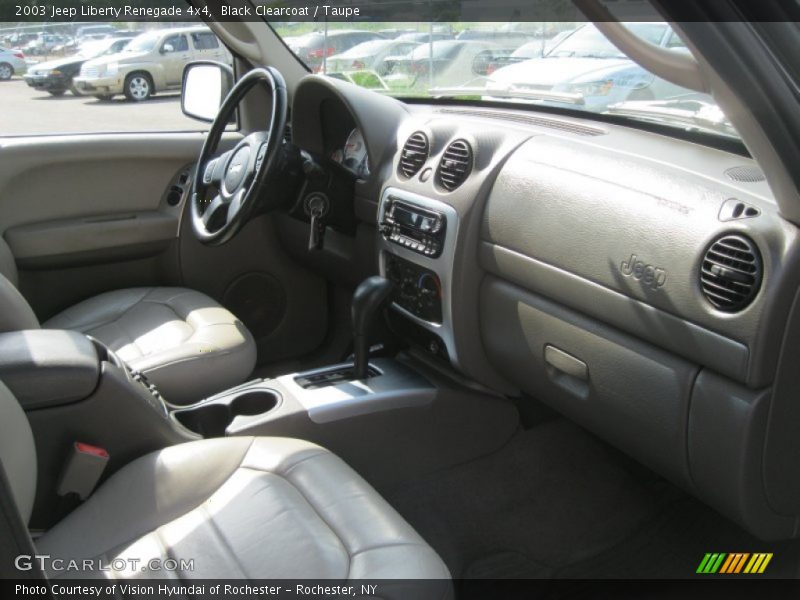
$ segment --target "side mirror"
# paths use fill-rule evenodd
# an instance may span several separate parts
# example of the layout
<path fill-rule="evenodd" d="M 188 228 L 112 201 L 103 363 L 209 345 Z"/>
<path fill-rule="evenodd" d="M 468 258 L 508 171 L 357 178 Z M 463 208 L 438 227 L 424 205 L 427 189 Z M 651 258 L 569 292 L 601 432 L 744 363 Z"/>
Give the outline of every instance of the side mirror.
<path fill-rule="evenodd" d="M 175 50 L 173 45 L 168 43 L 163 45 L 161 51 L 162 54 L 173 53 Z"/>
<path fill-rule="evenodd" d="M 234 73 L 232 68 L 224 64 L 210 61 L 199 61 L 188 64 L 184 69 L 181 102 L 182 111 L 187 116 L 202 121 L 211 122 L 216 118 L 223 101 L 233 87 Z"/>

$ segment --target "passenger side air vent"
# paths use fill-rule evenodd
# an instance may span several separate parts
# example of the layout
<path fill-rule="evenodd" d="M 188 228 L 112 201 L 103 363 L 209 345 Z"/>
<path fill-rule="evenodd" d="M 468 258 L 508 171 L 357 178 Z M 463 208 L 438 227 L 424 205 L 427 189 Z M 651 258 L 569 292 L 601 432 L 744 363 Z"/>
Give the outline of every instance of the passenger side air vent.
<path fill-rule="evenodd" d="M 763 273 L 761 256 L 755 243 L 748 237 L 738 234 L 726 234 L 713 242 L 706 252 L 701 265 L 700 282 L 702 291 L 707 300 L 718 309 L 725 312 L 739 312 L 748 306 L 759 290 L 762 280 Z"/>
<path fill-rule="evenodd" d="M 456 140 L 447 147 L 440 162 L 437 174 L 438 181 L 447 191 L 452 191 L 459 187 L 466 179 L 472 171 L 473 163 L 473 154 L 471 146 L 464 140 Z"/>
<path fill-rule="evenodd" d="M 402 149 L 399 166 L 399 170 L 402 175 L 409 179 L 418 173 L 428 158 L 429 154 L 429 142 L 427 136 L 421 132 L 414 132 L 408 139 Z"/>

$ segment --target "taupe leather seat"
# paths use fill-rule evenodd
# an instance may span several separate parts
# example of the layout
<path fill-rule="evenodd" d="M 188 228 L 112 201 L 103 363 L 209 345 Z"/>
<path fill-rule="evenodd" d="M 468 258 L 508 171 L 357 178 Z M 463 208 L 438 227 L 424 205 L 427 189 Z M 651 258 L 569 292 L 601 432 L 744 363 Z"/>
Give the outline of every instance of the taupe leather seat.
<path fill-rule="evenodd" d="M 256 360 L 256 343 L 247 329 L 232 313 L 204 294 L 185 288 L 158 287 L 125 289 L 105 293 L 86 300 L 53 317 L 41 325 L 28 304 L 16 289 L 17 273 L 13 258 L 6 244 L 0 238 L 0 331 L 46 328 L 76 330 L 93 336 L 107 345 L 133 368 L 142 372 L 156 385 L 167 400 L 179 404 L 193 402 L 244 382 L 253 370 Z"/>
<path fill-rule="evenodd" d="M 109 565 L 116 558 L 140 559 L 136 570 L 110 573 L 119 577 L 239 578 L 256 579 L 420 579 L 449 580 L 449 572 L 439 556 L 373 489 L 338 457 L 314 444 L 293 438 L 216 438 L 179 445 L 141 457 L 112 476 L 84 504 L 36 541 L 38 553 L 64 559 L 102 559 Z M 35 493 L 36 457 L 30 428 L 23 412 L 7 388 L 0 381 L 0 454 L 20 512 L 27 522 Z M 150 559 L 193 560 L 193 569 L 183 571 L 141 571 Z M 426 597 L 448 597 L 452 590 L 450 584 L 425 587 Z"/>

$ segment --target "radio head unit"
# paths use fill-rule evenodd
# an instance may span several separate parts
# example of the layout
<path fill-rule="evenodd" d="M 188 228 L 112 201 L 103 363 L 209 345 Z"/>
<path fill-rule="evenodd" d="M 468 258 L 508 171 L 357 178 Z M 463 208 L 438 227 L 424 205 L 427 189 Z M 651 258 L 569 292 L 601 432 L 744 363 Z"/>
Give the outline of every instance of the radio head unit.
<path fill-rule="evenodd" d="M 384 239 L 418 253 L 433 258 L 439 257 L 443 250 L 447 226 L 447 220 L 444 214 L 421 207 L 413 203 L 390 195 L 386 201 L 380 229 Z"/>

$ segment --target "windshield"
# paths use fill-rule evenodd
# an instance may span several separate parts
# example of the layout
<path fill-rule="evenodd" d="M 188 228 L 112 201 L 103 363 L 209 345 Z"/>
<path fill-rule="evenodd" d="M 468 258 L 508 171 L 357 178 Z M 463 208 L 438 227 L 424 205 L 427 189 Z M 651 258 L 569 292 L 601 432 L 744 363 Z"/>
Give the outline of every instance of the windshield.
<path fill-rule="evenodd" d="M 443 59 L 452 58 L 457 54 L 458 50 L 465 43 L 456 41 L 435 41 L 428 44 L 424 44 L 417 47 L 405 57 L 412 60 L 426 59 L 431 57 L 434 59 Z"/>
<path fill-rule="evenodd" d="M 146 33 L 148 34 L 143 34 L 135 38 L 124 48 L 123 52 L 149 52 L 153 50 L 159 38 L 160 34 Z"/>
<path fill-rule="evenodd" d="M 310 71 L 357 83 L 380 93 L 403 98 L 434 98 L 486 103 L 514 103 L 524 107 L 548 106 L 662 124 L 726 136 L 737 134 L 711 97 L 671 83 L 642 68 L 611 43 L 593 24 L 570 22 L 475 22 L 344 23 L 272 22 L 272 27 Z M 666 22 L 632 22 L 624 24 L 636 35 L 654 45 L 675 53 L 689 53 L 687 47 Z M 399 42 L 414 42 L 413 46 L 404 46 Z M 136 47 L 136 40 L 127 49 Z"/>
<path fill-rule="evenodd" d="M 593 58 L 626 58 L 625 54 L 618 49 L 595 27 L 591 25 L 585 25 L 564 39 L 547 53 L 547 57 L 557 58 L 562 57 Z M 660 45 L 667 29 L 667 24 L 629 23 L 628 28 L 639 37 L 655 45 Z"/>
<path fill-rule="evenodd" d="M 87 58 L 87 59 L 99 57 L 110 52 L 114 45 L 115 40 L 101 40 L 101 41 L 85 43 L 80 48 L 76 56 L 82 58 Z"/>
<path fill-rule="evenodd" d="M 364 42 L 344 52 L 339 56 L 344 57 L 355 57 L 366 56 L 381 51 L 392 43 L 390 40 L 374 40 L 370 41 Z"/>

